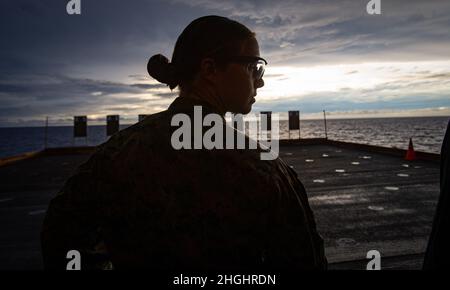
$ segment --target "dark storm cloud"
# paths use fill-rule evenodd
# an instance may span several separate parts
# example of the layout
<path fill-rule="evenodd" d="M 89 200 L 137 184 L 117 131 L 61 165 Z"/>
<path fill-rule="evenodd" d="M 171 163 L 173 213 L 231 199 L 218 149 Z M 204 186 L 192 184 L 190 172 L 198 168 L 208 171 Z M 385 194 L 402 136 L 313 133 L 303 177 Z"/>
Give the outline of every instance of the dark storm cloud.
<path fill-rule="evenodd" d="M 209 14 L 228 16 L 244 23 L 257 33 L 263 55 L 271 65 L 312 65 L 374 61 L 449 60 L 450 1 L 382 0 L 382 15 L 372 16 L 367 14 L 365 8 L 368 0 L 342 1 L 323 0 L 311 1 L 234 0 L 228 1 L 196 0 L 175 0 L 171 1 L 143 0 L 130 1 L 112 0 L 82 1 L 82 15 L 70 16 L 66 14 L 66 0 L 1 0 L 0 5 L 0 34 L 2 41 L 0 48 L 0 118 L 4 120 L 44 114 L 70 114 L 80 108 L 94 111 L 98 108 L 130 108 L 124 105 L 139 105 L 143 98 L 130 95 L 147 93 L 157 98 L 172 98 L 175 94 L 162 84 L 147 84 L 150 79 L 146 72 L 146 63 L 151 54 L 162 53 L 170 57 L 177 37 L 188 23 L 197 17 Z M 116 94 L 130 94 L 129 99 L 110 97 Z"/>
<path fill-rule="evenodd" d="M 67 15 L 65 6 L 68 1 L 60 0 L 3 0 L 0 5 L 0 33 L 2 40 L 0 59 L 2 66 L 0 73 L 4 74 L 11 71 L 22 72 L 32 70 L 63 73 L 71 75 L 83 75 L 87 73 L 94 74 L 98 71 L 104 73 L 105 67 L 120 68 L 136 65 L 140 70 L 133 70 L 128 74 L 137 74 L 146 75 L 145 70 L 146 62 L 151 55 L 160 52 L 170 54 L 175 40 L 181 29 L 195 17 L 195 9 L 186 8 L 181 12 L 175 7 L 166 1 L 158 1 L 144 0 L 127 2 L 116 0 L 81 1 L 82 5 L 82 15 Z M 105 79 L 112 78 L 106 74 Z M 106 73 L 113 72 L 106 69 Z"/>
<path fill-rule="evenodd" d="M 109 105 L 139 104 L 143 102 L 141 98 L 111 98 L 115 94 L 147 94 L 156 97 L 151 93 L 167 87 L 161 84 L 148 84 L 150 79 L 145 69 L 148 58 L 156 53 L 170 54 L 175 40 L 181 29 L 202 12 L 185 6 L 182 11 L 166 1 L 157 1 L 145 0 L 128 2 L 117 0 L 82 1 L 82 14 L 69 16 L 66 12 L 67 1 L 57 0 L 2 0 L 0 4 L 0 34 L 2 41 L 0 48 L 0 127 L 1 121 L 46 114 L 70 114 L 74 111 L 85 110 L 94 111 Z"/>
<path fill-rule="evenodd" d="M 272 62 L 283 63 L 299 62 L 305 64 L 310 64 L 319 62 L 376 60 L 411 60 L 412 57 L 418 59 L 449 59 L 449 53 L 450 35 L 447 30 L 450 25 L 450 2 L 437 0 L 431 1 L 414 1 L 410 0 L 382 1 L 382 15 L 368 15 L 366 11 L 366 5 L 369 1 L 353 1 L 349 0 L 335 1 L 326 0 L 316 1 L 279 1 L 274 5 L 274 1 L 228 1 L 220 4 L 216 1 L 198 0 L 179 0 L 195 7 L 207 7 L 212 11 L 222 11 L 233 17 L 246 23 L 255 30 L 261 41 L 264 52 L 272 56 Z"/>
<path fill-rule="evenodd" d="M 174 97 L 178 94 L 175 92 L 168 92 L 166 93 L 156 93 L 155 95 L 162 97 Z"/>
<path fill-rule="evenodd" d="M 47 114 L 47 115 L 77 112 L 90 112 L 94 108 L 103 108 L 106 110 L 113 108 L 117 111 L 119 107 L 123 108 L 124 101 L 127 105 L 137 105 L 144 104 L 147 100 L 144 98 L 135 96 L 150 93 L 155 98 L 165 97 L 163 95 L 159 96 L 159 89 L 163 86 L 159 84 L 127 84 L 123 83 L 99 80 L 74 78 L 62 75 L 49 76 L 47 75 L 24 75 L 16 76 L 12 75 L 7 78 L 0 81 L 0 99 L 1 105 L 0 114 L 2 118 L 13 117 L 26 117 L 32 115 L 38 115 Z M 119 94 L 122 97 L 114 97 Z"/>
<path fill-rule="evenodd" d="M 414 55 L 421 58 L 438 58 L 449 55 L 448 50 L 444 50 L 450 42 L 448 30 L 450 23 L 450 1 L 414 1 L 410 0 L 382 1 L 382 15 L 377 16 L 367 15 L 365 8 L 368 1 L 328 1 L 299 1 L 295 0 L 275 1 L 246 1 L 236 0 L 226 1 L 198 0 L 172 1 L 140 0 L 128 2 L 112 0 L 82 1 L 82 15 L 70 16 L 65 13 L 65 0 L 6 0 L 1 3 L 0 32 L 4 40 L 1 50 L 2 71 L 13 69 L 39 68 L 46 70 L 75 73 L 80 69 L 82 73 L 99 66 L 110 66 L 123 64 L 140 66 L 142 71 L 131 73 L 145 75 L 144 66 L 148 57 L 161 51 L 170 57 L 175 40 L 184 27 L 194 18 L 210 13 L 228 16 L 241 21 L 257 32 L 264 52 L 272 56 L 272 65 L 289 61 L 309 62 L 356 59 L 364 57 L 389 58 L 389 52 L 405 51 L 405 58 Z"/>
<path fill-rule="evenodd" d="M 9 80 L 10 82 L 3 80 L 0 84 L 0 92 L 5 93 L 13 93 L 18 94 L 33 93 L 38 96 L 42 94 L 52 93 L 58 93 L 64 90 L 69 94 L 78 95 L 89 94 L 97 92 L 101 92 L 104 94 L 127 93 L 138 93 L 141 89 L 156 88 L 160 85 L 134 84 L 129 85 L 115 82 L 89 79 L 80 79 L 59 75 L 52 76 L 51 78 L 45 78 L 45 76 L 39 75 L 34 75 L 23 79 L 25 83 L 17 83 L 17 81 Z M 22 74 L 19 78 L 24 76 Z"/>

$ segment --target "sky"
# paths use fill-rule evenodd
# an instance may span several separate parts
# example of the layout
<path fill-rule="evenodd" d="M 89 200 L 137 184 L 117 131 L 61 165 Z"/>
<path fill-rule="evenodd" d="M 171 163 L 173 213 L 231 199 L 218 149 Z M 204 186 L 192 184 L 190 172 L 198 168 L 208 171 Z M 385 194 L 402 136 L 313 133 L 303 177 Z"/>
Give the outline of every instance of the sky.
<path fill-rule="evenodd" d="M 330 118 L 405 116 L 450 116 L 450 1 L 442 0 L 415 1 L 409 0 L 381 0 L 381 15 L 369 15 L 366 10 L 367 0 L 288 0 L 271 1 L 261 0 L 167 0 L 163 1 L 149 0 L 122 1 L 118 0 L 81 0 L 81 15 L 67 15 L 66 8 L 67 0 L 1 0 L 0 8 L 0 127 L 17 126 L 42 126 L 47 115 L 51 125 L 72 124 L 74 115 L 87 115 L 90 124 L 104 123 L 107 114 L 120 114 L 122 123 L 136 123 L 138 114 L 150 114 L 165 110 L 178 93 L 152 79 L 146 72 L 147 61 L 153 54 L 162 53 L 170 59 L 177 37 L 192 20 L 205 15 L 221 15 L 243 23 L 256 33 L 262 57 L 269 61 L 264 78 L 265 86 L 259 90 L 253 112 L 265 111 L 282 112 L 299 109 L 303 118 L 318 118 L 323 109 Z"/>

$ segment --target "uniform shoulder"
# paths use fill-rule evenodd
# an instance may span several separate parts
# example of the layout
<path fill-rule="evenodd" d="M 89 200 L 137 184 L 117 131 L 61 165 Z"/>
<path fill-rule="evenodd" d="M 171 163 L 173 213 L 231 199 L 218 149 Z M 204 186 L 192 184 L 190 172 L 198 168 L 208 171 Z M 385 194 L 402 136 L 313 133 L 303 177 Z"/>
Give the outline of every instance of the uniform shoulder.
<path fill-rule="evenodd" d="M 167 123 L 165 119 L 168 119 L 167 112 L 163 111 L 148 116 L 143 120 L 124 129 L 114 134 L 105 142 L 97 146 L 95 151 L 86 162 L 81 165 L 77 170 L 91 170 L 95 167 L 100 168 L 102 172 L 107 167 L 112 166 L 123 158 L 124 155 L 132 155 L 131 152 L 138 151 L 134 155 L 138 155 L 144 152 L 143 148 L 149 147 L 155 138 L 156 135 L 161 135 L 157 132 L 164 131 L 160 127 Z"/>
<path fill-rule="evenodd" d="M 149 142 L 154 139 L 152 138 L 162 127 L 167 126 L 169 117 L 166 110 L 158 113 L 153 114 L 146 117 L 141 121 L 126 128 L 118 132 L 111 136 L 109 140 L 103 143 L 99 146 L 98 151 L 106 151 L 110 152 L 112 151 L 124 149 L 128 145 L 133 142 L 139 141 L 140 143 Z"/>

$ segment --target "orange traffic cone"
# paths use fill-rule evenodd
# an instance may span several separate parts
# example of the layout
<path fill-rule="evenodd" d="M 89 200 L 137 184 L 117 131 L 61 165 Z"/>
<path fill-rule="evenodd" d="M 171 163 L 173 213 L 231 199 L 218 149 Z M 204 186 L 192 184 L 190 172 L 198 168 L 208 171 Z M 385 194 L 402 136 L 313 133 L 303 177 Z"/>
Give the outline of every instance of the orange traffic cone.
<path fill-rule="evenodd" d="M 416 155 L 414 149 L 412 141 L 412 138 L 410 138 L 409 145 L 408 149 L 406 153 L 405 160 L 412 161 L 416 159 Z"/>

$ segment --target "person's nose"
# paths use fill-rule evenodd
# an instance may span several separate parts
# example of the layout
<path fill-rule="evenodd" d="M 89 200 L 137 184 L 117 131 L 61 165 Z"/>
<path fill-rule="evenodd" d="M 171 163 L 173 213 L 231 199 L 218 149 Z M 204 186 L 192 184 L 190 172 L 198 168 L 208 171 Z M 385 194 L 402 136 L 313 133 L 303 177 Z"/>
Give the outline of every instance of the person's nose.
<path fill-rule="evenodd" d="M 255 86 L 257 89 L 263 87 L 264 85 L 264 81 L 262 77 L 261 79 L 260 79 L 256 81 L 256 86 Z"/>

